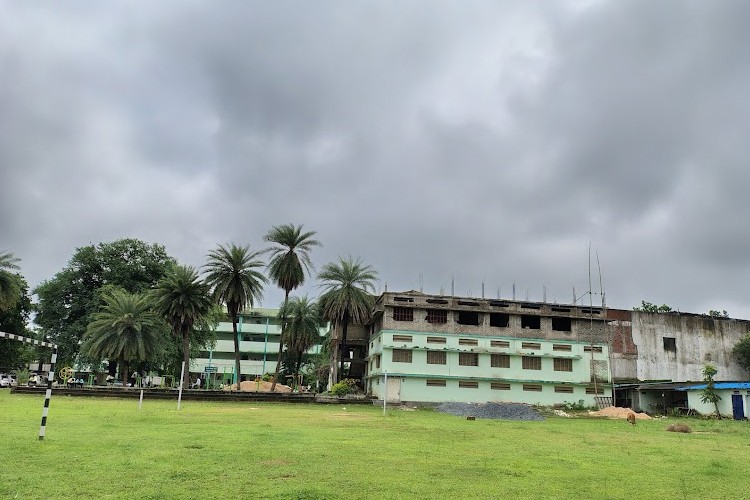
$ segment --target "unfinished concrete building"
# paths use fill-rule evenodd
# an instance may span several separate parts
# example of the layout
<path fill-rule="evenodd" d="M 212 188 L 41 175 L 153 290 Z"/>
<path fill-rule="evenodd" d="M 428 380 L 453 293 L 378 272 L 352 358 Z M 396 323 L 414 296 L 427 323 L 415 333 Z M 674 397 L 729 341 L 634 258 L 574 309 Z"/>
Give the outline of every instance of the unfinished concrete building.
<path fill-rule="evenodd" d="M 544 303 L 437 296 L 412 291 L 404 293 L 386 292 L 377 299 L 371 324 L 366 383 L 369 392 L 379 398 L 385 397 L 391 402 L 490 401 L 510 401 L 545 404 L 569 402 L 593 405 L 596 397 L 611 396 L 611 380 L 605 309 Z"/>

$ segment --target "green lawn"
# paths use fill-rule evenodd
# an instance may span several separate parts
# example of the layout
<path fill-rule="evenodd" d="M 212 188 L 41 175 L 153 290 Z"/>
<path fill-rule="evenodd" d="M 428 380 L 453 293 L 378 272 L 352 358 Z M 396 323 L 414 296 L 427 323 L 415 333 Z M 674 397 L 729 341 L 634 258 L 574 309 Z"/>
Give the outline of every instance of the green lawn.
<path fill-rule="evenodd" d="M 470 421 L 428 410 L 408 411 L 392 410 L 383 418 L 381 408 L 356 406 L 208 403 L 186 402 L 178 413 L 175 402 L 146 401 L 139 412 L 136 400 L 73 398 L 53 395 L 45 441 L 37 440 L 44 396 L 13 395 L 2 389 L 0 399 L 0 498 L 197 498 L 457 498 L 747 498 L 750 493 L 750 426 L 747 422 L 686 420 L 696 432 L 688 435 L 664 431 L 671 420 L 640 421 L 634 428 L 619 420 L 548 418 L 544 423 L 491 420 Z"/>

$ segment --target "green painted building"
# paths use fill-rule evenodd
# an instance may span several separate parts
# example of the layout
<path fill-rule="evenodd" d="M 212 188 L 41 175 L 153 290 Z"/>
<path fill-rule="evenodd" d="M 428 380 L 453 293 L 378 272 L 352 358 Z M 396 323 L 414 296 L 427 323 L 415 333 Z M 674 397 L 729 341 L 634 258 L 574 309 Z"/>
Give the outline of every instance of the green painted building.
<path fill-rule="evenodd" d="M 366 381 L 368 392 L 379 399 L 386 397 L 389 402 L 436 402 L 451 401 L 474 402 L 503 401 L 551 405 L 564 402 L 594 405 L 596 397 L 611 398 L 612 387 L 605 311 L 600 308 L 553 304 L 436 296 L 414 292 L 400 293 L 386 292 L 378 298 L 370 328 L 367 362 Z"/>
<path fill-rule="evenodd" d="M 252 308 L 241 313 L 238 330 L 241 358 L 240 365 L 241 375 L 240 379 L 251 380 L 266 373 L 273 373 L 276 368 L 281 330 L 281 324 L 277 316 L 279 310 L 271 308 Z M 217 383 L 226 383 L 234 381 L 235 357 L 232 322 L 228 319 L 218 324 L 216 332 L 217 340 L 213 349 L 201 352 L 195 359 L 191 360 L 190 374 L 208 376 L 211 381 Z M 322 342 L 328 331 L 328 327 L 320 327 L 319 334 Z M 308 352 L 317 353 L 320 349 L 320 345 L 316 345 Z"/>

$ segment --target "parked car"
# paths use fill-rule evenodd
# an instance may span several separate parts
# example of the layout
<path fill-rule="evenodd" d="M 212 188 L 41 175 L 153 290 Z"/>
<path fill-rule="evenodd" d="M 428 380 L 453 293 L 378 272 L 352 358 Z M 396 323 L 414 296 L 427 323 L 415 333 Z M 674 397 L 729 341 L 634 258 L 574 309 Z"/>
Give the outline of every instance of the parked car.
<path fill-rule="evenodd" d="M 4 373 L 0 373 L 0 387 L 2 388 L 6 388 L 11 386 L 11 380 L 9 375 Z"/>
<path fill-rule="evenodd" d="M 11 387 L 14 387 L 18 385 L 17 378 L 15 374 L 13 373 L 8 374 L 8 375 L 10 379 L 10 383 Z"/>
<path fill-rule="evenodd" d="M 43 383 L 42 378 L 39 374 L 34 372 L 30 372 L 29 376 L 28 385 L 31 386 L 35 386 L 42 385 Z"/>

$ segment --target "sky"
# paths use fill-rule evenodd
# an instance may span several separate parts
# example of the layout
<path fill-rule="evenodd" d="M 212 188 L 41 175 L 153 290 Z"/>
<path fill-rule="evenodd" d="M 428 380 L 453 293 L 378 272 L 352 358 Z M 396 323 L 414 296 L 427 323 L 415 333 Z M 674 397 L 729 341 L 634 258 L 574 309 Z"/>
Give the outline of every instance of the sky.
<path fill-rule="evenodd" d="M 291 2 L 139 1 L 19 2 L 0 0 L 0 249 L 20 257 L 21 273 L 33 288 L 62 270 L 78 247 L 130 237 L 161 244 L 181 263 L 199 267 L 216 245 L 231 242 L 261 250 L 266 232 L 276 224 L 302 224 L 324 244 L 311 254 L 317 269 L 341 256 L 359 257 L 378 271 L 377 292 L 416 289 L 436 293 L 482 296 L 510 298 L 515 283 L 516 299 L 570 303 L 575 292 L 585 304 L 592 270 L 592 303 L 601 303 L 599 275 L 610 307 L 629 309 L 644 300 L 693 313 L 727 309 L 731 317 L 750 318 L 747 285 L 750 281 L 750 139 L 750 29 L 750 1 L 445 1 L 435 0 Z M 277 307 L 284 293 L 269 284 L 262 305 Z M 316 296 L 320 290 L 313 277 L 296 294 Z"/>

